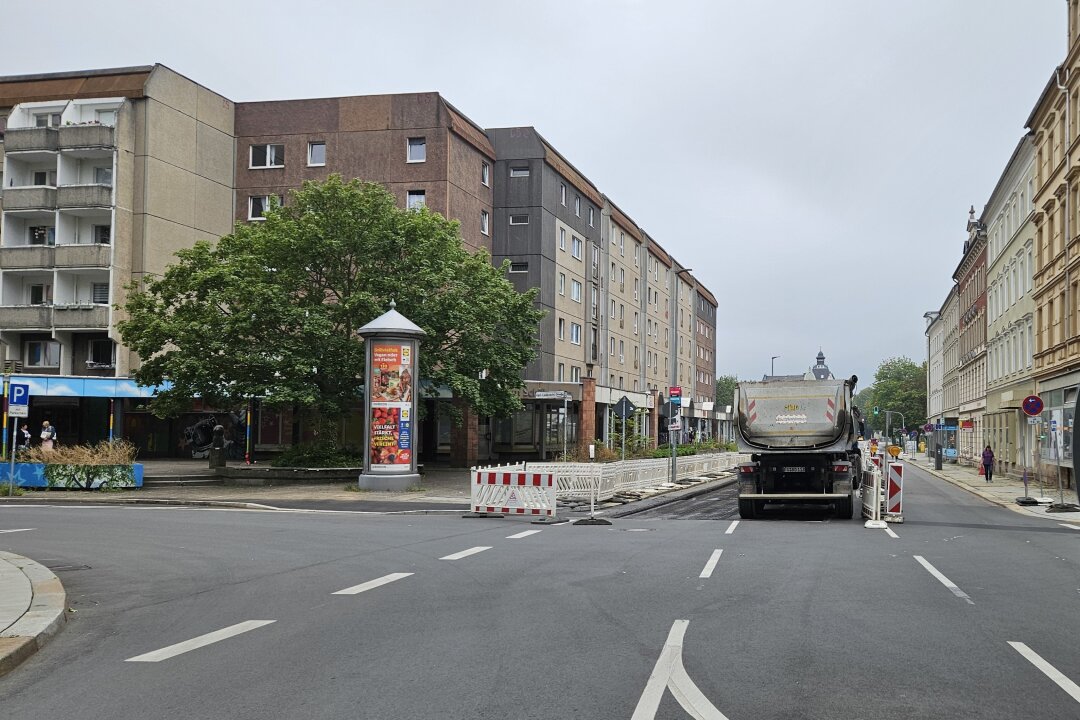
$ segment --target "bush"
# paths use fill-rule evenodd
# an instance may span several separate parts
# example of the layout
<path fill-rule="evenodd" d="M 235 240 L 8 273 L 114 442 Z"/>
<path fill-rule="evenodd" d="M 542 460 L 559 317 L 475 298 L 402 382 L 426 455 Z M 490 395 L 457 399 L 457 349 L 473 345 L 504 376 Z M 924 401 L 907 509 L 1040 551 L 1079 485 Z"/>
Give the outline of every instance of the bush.
<path fill-rule="evenodd" d="M 17 462 L 30 463 L 76 465 L 108 466 L 132 465 L 137 457 L 137 448 L 127 440 L 120 439 L 112 441 L 102 441 L 93 446 L 83 445 L 60 445 L 50 450 L 38 446 L 19 452 L 17 456 Z"/>
<path fill-rule="evenodd" d="M 271 465 L 275 467 L 332 468 L 336 467 L 356 467 L 362 465 L 363 456 L 361 452 L 348 448 L 341 448 L 332 442 L 316 442 L 314 443 L 303 443 L 290 447 L 271 461 Z"/>

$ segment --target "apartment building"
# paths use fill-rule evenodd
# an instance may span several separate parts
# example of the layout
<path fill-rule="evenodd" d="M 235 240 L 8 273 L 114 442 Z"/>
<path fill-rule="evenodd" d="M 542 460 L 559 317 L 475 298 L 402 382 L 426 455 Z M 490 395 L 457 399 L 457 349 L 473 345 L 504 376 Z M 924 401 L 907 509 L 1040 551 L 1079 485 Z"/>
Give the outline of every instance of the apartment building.
<path fill-rule="evenodd" d="M 1034 253 L 1034 147 L 1030 133 L 1021 139 L 1000 178 L 982 214 L 982 222 L 987 228 L 987 387 L 986 391 L 985 444 L 992 445 L 1001 470 L 1007 472 L 1033 464 L 1036 435 L 1034 427 L 1028 424 L 1021 407 L 1024 398 L 1035 393 L 1035 381 L 1032 374 L 1034 349 L 1034 303 L 1032 297 L 1032 265 Z"/>
<path fill-rule="evenodd" d="M 162 65 L 138 67 L 0 78 L 0 127 L 3 131 L 2 212 L 0 216 L 0 346 L 7 368 L 26 372 L 18 379 L 31 385 L 31 424 L 48 418 L 67 442 L 93 441 L 107 437 L 111 419 L 125 436 L 141 436 L 152 453 L 155 439 L 169 445 L 170 425 L 139 409 L 148 392 L 127 378 L 139 359 L 120 344 L 113 304 L 124 302 L 124 286 L 149 274 L 162 273 L 177 250 L 230 232 L 233 216 L 233 103 Z"/>
<path fill-rule="evenodd" d="M 976 217 L 972 206 L 967 224 L 968 238 L 965 242 L 962 258 L 953 275 L 953 280 L 957 283 L 959 331 L 958 342 L 959 363 L 958 372 L 959 407 L 959 460 L 963 463 L 974 463 L 981 452 L 983 445 L 983 424 L 986 402 L 986 228 Z"/>
<path fill-rule="evenodd" d="M 942 385 L 943 389 L 942 418 L 942 434 L 939 439 L 944 448 L 944 457 L 955 462 L 958 456 L 958 440 L 960 405 L 959 376 L 960 357 L 959 330 L 959 294 L 957 286 L 953 283 L 940 312 L 940 320 L 942 324 L 944 365 Z"/>
<path fill-rule="evenodd" d="M 928 422 L 936 425 L 943 424 L 944 392 L 944 324 L 940 311 L 931 311 L 924 314 L 927 324 L 925 334 L 927 338 L 927 414 Z"/>

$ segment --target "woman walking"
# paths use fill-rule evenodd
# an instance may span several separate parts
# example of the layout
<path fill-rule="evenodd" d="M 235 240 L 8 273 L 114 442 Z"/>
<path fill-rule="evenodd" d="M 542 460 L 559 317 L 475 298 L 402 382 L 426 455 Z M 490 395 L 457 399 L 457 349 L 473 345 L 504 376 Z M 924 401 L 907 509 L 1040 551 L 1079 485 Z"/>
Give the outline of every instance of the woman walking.
<path fill-rule="evenodd" d="M 47 419 L 42 424 L 42 429 L 40 435 L 41 441 L 41 447 L 46 450 L 51 450 L 54 448 L 54 444 L 57 432 Z"/>
<path fill-rule="evenodd" d="M 982 461 L 986 482 L 988 483 L 992 482 L 992 475 L 995 457 L 990 445 L 987 445 L 982 454 Z"/>

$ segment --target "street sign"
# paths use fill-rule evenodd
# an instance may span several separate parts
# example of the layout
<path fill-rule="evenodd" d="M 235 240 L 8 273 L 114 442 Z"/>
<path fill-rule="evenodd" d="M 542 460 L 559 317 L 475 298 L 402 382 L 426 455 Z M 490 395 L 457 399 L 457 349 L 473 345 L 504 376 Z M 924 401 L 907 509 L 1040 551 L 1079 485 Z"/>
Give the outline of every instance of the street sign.
<path fill-rule="evenodd" d="M 930 423 L 928 423 L 924 425 L 923 430 L 926 432 L 930 432 L 934 430 L 935 426 Z"/>
<path fill-rule="evenodd" d="M 682 393 L 681 386 L 669 387 L 669 397 L 681 397 Z"/>
<path fill-rule="evenodd" d="M 636 408 L 630 400 L 624 395 L 615 406 L 614 409 L 617 416 L 624 420 L 635 412 Z"/>
<path fill-rule="evenodd" d="M 572 399 L 571 395 L 564 391 L 537 391 L 533 394 L 535 399 L 548 399 L 567 400 Z"/>
<path fill-rule="evenodd" d="M 681 431 L 682 427 L 681 416 L 677 415 L 669 420 L 668 427 L 669 431 Z"/>
<path fill-rule="evenodd" d="M 1051 420 L 1051 432 L 1057 433 L 1058 424 L 1057 420 Z"/>
<path fill-rule="evenodd" d="M 11 418 L 24 418 L 28 417 L 29 412 L 29 385 L 13 383 L 9 385 L 8 408 L 8 413 Z"/>
<path fill-rule="evenodd" d="M 1036 395 L 1030 395 L 1023 400 L 1022 404 L 1022 408 L 1025 414 L 1029 416 L 1036 416 L 1041 414 L 1044 408 L 1044 404 L 1040 397 Z"/>
<path fill-rule="evenodd" d="M 1029 425 L 1037 425 L 1041 424 L 1041 417 L 1027 417 L 1027 421 Z"/>

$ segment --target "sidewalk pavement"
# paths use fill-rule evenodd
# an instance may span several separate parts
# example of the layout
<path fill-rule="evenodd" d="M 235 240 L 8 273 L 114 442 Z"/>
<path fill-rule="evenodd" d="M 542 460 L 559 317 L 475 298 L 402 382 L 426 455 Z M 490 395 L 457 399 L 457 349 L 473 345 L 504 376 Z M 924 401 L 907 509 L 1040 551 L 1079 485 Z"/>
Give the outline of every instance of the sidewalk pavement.
<path fill-rule="evenodd" d="M 1080 512 L 1048 512 L 1048 504 L 1030 505 L 1017 505 L 1016 498 L 1025 496 L 1022 479 L 1003 475 L 994 475 L 992 484 L 985 481 L 985 477 L 978 473 L 978 468 L 951 463 L 943 463 L 943 470 L 935 470 L 932 458 L 917 455 L 900 458 L 927 472 L 996 504 L 1013 510 L 1019 513 L 1065 523 L 1080 523 Z M 1054 503 L 1059 503 L 1059 489 L 1045 484 L 1041 491 L 1039 484 L 1029 479 L 1028 493 L 1032 498 L 1044 496 Z M 1066 489 L 1064 493 L 1064 503 L 1076 503 L 1077 497 L 1075 489 Z"/>
<path fill-rule="evenodd" d="M 58 578 L 44 566 L 18 555 L 0 551 L 0 676 L 4 675 L 39 649 L 58 631 L 66 619 L 66 594 Z"/>

